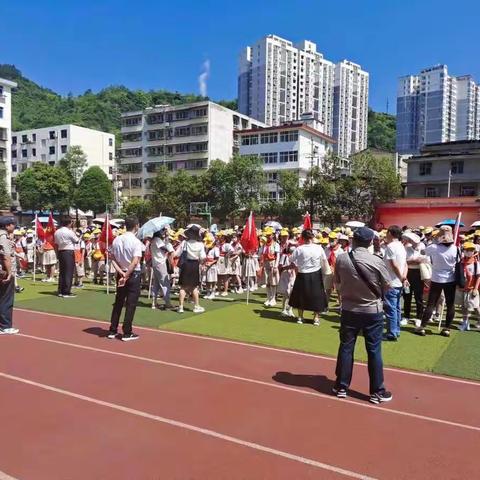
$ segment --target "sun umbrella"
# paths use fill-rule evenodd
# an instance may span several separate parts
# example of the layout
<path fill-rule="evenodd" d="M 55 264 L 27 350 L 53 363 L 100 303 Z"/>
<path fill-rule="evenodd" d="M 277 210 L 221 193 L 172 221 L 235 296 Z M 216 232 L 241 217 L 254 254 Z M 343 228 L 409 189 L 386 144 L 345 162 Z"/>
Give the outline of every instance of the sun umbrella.
<path fill-rule="evenodd" d="M 358 221 L 350 221 L 345 224 L 347 227 L 354 228 L 360 228 L 365 226 L 365 223 Z"/>
<path fill-rule="evenodd" d="M 145 223 L 140 229 L 136 235 L 141 239 L 143 239 L 148 237 L 152 237 L 157 232 L 161 230 L 166 226 L 171 224 L 176 220 L 170 217 L 160 216 L 162 217 L 157 217 L 150 220 Z"/>
<path fill-rule="evenodd" d="M 435 225 L 437 227 L 439 227 L 443 225 L 452 226 L 452 227 L 455 226 L 456 222 L 456 219 L 444 219 L 444 220 L 440 222 Z M 463 222 L 460 222 L 460 227 L 464 227 L 465 226 Z"/>
<path fill-rule="evenodd" d="M 475 222 L 471 224 L 471 227 L 480 227 L 480 221 L 475 221 Z"/>
<path fill-rule="evenodd" d="M 280 230 L 282 229 L 282 225 L 279 222 L 275 221 L 269 221 L 267 222 L 266 222 L 265 226 L 267 226 L 271 227 L 275 230 Z"/>

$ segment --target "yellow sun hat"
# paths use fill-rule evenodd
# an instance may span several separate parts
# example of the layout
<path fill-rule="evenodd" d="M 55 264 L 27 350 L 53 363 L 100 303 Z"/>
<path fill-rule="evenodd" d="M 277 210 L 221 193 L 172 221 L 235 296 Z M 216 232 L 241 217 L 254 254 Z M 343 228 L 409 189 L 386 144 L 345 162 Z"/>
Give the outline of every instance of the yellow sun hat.
<path fill-rule="evenodd" d="M 463 249 L 466 250 L 476 250 L 476 245 L 474 243 L 470 242 L 465 242 L 463 245 Z"/>
<path fill-rule="evenodd" d="M 15 229 L 13 233 L 15 236 L 19 236 L 22 235 L 20 230 L 16 229 L 16 231 Z"/>
<path fill-rule="evenodd" d="M 333 239 L 332 240 L 337 238 L 337 233 L 335 232 L 330 232 L 328 236 L 329 239 Z"/>
<path fill-rule="evenodd" d="M 263 233 L 263 234 L 267 236 L 268 235 L 273 235 L 275 232 L 273 228 L 273 227 L 268 226 L 264 228 Z"/>
<path fill-rule="evenodd" d="M 336 227 L 333 231 L 337 233 L 342 231 L 341 227 Z"/>
<path fill-rule="evenodd" d="M 260 242 L 264 244 L 264 242 L 265 244 L 267 240 L 265 236 L 262 235 L 260 238 Z"/>
<path fill-rule="evenodd" d="M 322 237 L 320 240 L 320 244 L 323 245 L 328 245 L 329 242 L 327 237 Z"/>
<path fill-rule="evenodd" d="M 99 228 L 95 228 L 97 229 L 94 229 L 92 233 L 93 235 L 97 235 L 101 233 L 101 230 Z"/>
<path fill-rule="evenodd" d="M 474 235 L 475 236 L 480 236 L 480 230 L 475 230 Z"/>
<path fill-rule="evenodd" d="M 423 233 L 426 234 L 431 234 L 433 232 L 433 228 L 431 227 L 427 227 L 423 229 Z"/>
<path fill-rule="evenodd" d="M 289 232 L 287 228 L 283 228 L 280 232 L 280 236 L 282 237 L 283 236 L 287 236 L 287 237 L 289 236 Z"/>
<path fill-rule="evenodd" d="M 296 235 L 301 233 L 301 229 L 297 227 L 295 227 L 291 229 L 292 233 L 292 234 Z"/>
<path fill-rule="evenodd" d="M 86 231 L 83 235 L 83 238 L 87 240 L 91 238 L 91 234 L 87 232 Z"/>
<path fill-rule="evenodd" d="M 329 234 L 333 231 L 328 227 L 324 227 L 322 230 L 322 232 L 324 232 Z"/>

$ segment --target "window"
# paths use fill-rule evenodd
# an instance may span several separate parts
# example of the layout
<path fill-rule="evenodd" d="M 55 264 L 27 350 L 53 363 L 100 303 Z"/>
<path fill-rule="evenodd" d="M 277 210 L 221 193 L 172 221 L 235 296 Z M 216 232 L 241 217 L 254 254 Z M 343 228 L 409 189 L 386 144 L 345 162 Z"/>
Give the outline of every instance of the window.
<path fill-rule="evenodd" d="M 476 196 L 476 188 L 473 186 L 468 186 L 462 185 L 460 191 L 460 196 Z"/>
<path fill-rule="evenodd" d="M 195 111 L 195 117 L 199 117 L 206 116 L 207 114 L 207 108 L 201 108 L 196 110 Z"/>
<path fill-rule="evenodd" d="M 126 118 L 122 120 L 122 125 L 127 127 L 130 126 L 135 126 L 140 124 L 141 122 L 141 117 L 134 117 L 130 118 Z M 151 114 L 148 118 L 148 123 L 159 123 L 157 122 L 151 122 L 149 118 L 153 116 Z"/>
<path fill-rule="evenodd" d="M 277 153 L 275 152 L 271 153 L 264 153 L 260 154 L 261 159 L 263 160 L 264 164 L 272 164 L 277 163 Z"/>
<path fill-rule="evenodd" d="M 17 172 L 17 166 L 18 165 L 14 164 L 12 166 L 12 172 Z"/>
<path fill-rule="evenodd" d="M 179 137 L 190 136 L 190 127 L 179 127 L 175 129 L 175 136 Z"/>
<path fill-rule="evenodd" d="M 2 96 L 4 91 L 3 87 L 4 86 L 0 85 L 0 96 Z"/>
<path fill-rule="evenodd" d="M 36 157 L 36 148 L 32 148 L 32 156 L 35 157 Z"/>
<path fill-rule="evenodd" d="M 142 184 L 141 182 L 141 178 L 132 178 L 131 181 L 131 187 L 134 188 L 141 188 Z"/>
<path fill-rule="evenodd" d="M 22 149 L 22 158 L 27 158 L 28 154 L 27 149 Z"/>
<path fill-rule="evenodd" d="M 295 162 L 299 161 L 298 160 L 298 152 L 296 151 L 288 151 L 286 152 L 280 152 L 280 163 Z"/>
<path fill-rule="evenodd" d="M 113 138 L 109 138 L 109 146 L 112 147 L 113 145 Z"/>
<path fill-rule="evenodd" d="M 50 166 L 55 166 L 55 161 L 50 161 L 48 162 Z"/>
<path fill-rule="evenodd" d="M 163 146 L 158 146 L 156 147 L 147 147 L 147 150 L 148 156 L 156 156 L 163 155 L 163 150 L 164 152 Z"/>
<path fill-rule="evenodd" d="M 452 163 L 451 161 L 451 166 L 450 170 L 452 175 L 457 174 L 463 174 L 464 170 L 464 162 L 462 161 L 453 161 Z"/>
<path fill-rule="evenodd" d="M 27 143 L 28 141 L 28 135 L 24 135 L 26 134 L 22 135 L 22 143 Z"/>
<path fill-rule="evenodd" d="M 4 108 L 2 107 L 0 107 L 0 118 L 4 118 L 3 117 Z"/>
<path fill-rule="evenodd" d="M 67 138 L 67 131 L 66 129 L 62 129 L 61 132 L 61 138 L 63 139 Z"/>
<path fill-rule="evenodd" d="M 242 136 L 241 144 L 244 145 L 257 145 L 258 143 L 258 135 L 244 135 L 246 136 Z"/>
<path fill-rule="evenodd" d="M 298 141 L 298 131 L 283 131 L 285 132 L 280 132 L 280 142 L 287 142 Z"/>
<path fill-rule="evenodd" d="M 12 159 L 15 158 L 17 158 L 17 152 L 16 150 L 12 150 Z"/>
<path fill-rule="evenodd" d="M 207 125 L 200 125 L 196 126 L 192 126 L 191 129 L 191 135 L 204 135 L 208 133 L 208 129 Z"/>
<path fill-rule="evenodd" d="M 12 145 L 16 145 L 17 143 L 17 138 L 16 136 L 12 136 Z"/>
<path fill-rule="evenodd" d="M 277 200 L 277 192 L 275 191 L 271 192 L 269 192 L 268 195 L 269 200 Z"/>
<path fill-rule="evenodd" d="M 262 144 L 275 143 L 278 141 L 278 134 L 275 132 L 271 132 L 269 133 L 261 134 L 260 136 Z"/>
<path fill-rule="evenodd" d="M 49 131 L 49 137 L 50 139 L 54 139 L 56 138 L 55 131 Z"/>
<path fill-rule="evenodd" d="M 177 144 L 175 147 L 176 154 L 177 153 L 184 153 L 189 151 L 189 144 Z"/>
<path fill-rule="evenodd" d="M 177 111 L 175 115 L 176 120 L 179 120 L 188 119 L 188 111 L 186 110 L 182 111 Z"/>
<path fill-rule="evenodd" d="M 67 152 L 67 147 L 66 145 L 62 145 L 61 148 L 61 153 L 64 154 Z"/>
<path fill-rule="evenodd" d="M 54 155 L 55 153 L 55 146 L 50 146 L 49 149 L 49 153 L 50 155 Z"/>
<path fill-rule="evenodd" d="M 266 179 L 267 183 L 276 183 L 278 179 L 278 173 L 276 172 L 268 172 L 266 175 Z"/>
<path fill-rule="evenodd" d="M 36 135 L 34 132 L 32 135 L 32 141 L 35 142 L 36 142 Z"/>
<path fill-rule="evenodd" d="M 111 165 L 109 168 L 109 174 L 112 175 L 113 173 L 113 168 Z"/>
<path fill-rule="evenodd" d="M 439 197 L 439 191 L 438 187 L 426 187 L 425 190 L 425 197 L 429 198 L 434 197 Z"/>
<path fill-rule="evenodd" d="M 111 152 L 109 152 L 109 160 L 112 161 L 113 159 L 113 153 Z"/>
<path fill-rule="evenodd" d="M 430 162 L 423 162 L 419 164 L 419 174 L 420 176 L 431 175 L 432 165 L 432 163 Z"/>

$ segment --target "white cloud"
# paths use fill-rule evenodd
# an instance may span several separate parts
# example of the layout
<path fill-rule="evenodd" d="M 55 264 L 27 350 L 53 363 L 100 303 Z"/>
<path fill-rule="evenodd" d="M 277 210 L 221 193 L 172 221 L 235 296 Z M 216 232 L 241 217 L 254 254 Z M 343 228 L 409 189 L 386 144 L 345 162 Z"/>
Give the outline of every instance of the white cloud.
<path fill-rule="evenodd" d="M 200 95 L 204 96 L 205 98 L 207 95 L 207 81 L 209 77 L 210 73 L 210 60 L 208 59 L 203 62 L 202 67 L 202 72 L 199 76 L 198 79 Z"/>

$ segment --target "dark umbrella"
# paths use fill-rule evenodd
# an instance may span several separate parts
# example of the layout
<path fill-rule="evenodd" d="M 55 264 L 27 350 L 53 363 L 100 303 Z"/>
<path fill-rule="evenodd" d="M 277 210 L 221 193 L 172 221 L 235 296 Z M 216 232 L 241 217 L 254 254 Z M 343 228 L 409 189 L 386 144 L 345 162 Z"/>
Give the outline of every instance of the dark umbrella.
<path fill-rule="evenodd" d="M 448 226 L 452 226 L 452 227 L 456 225 L 456 220 L 454 219 L 446 219 L 436 224 L 435 227 L 439 227 L 447 225 Z M 460 222 L 460 227 L 464 227 L 465 226 L 463 222 Z"/>

